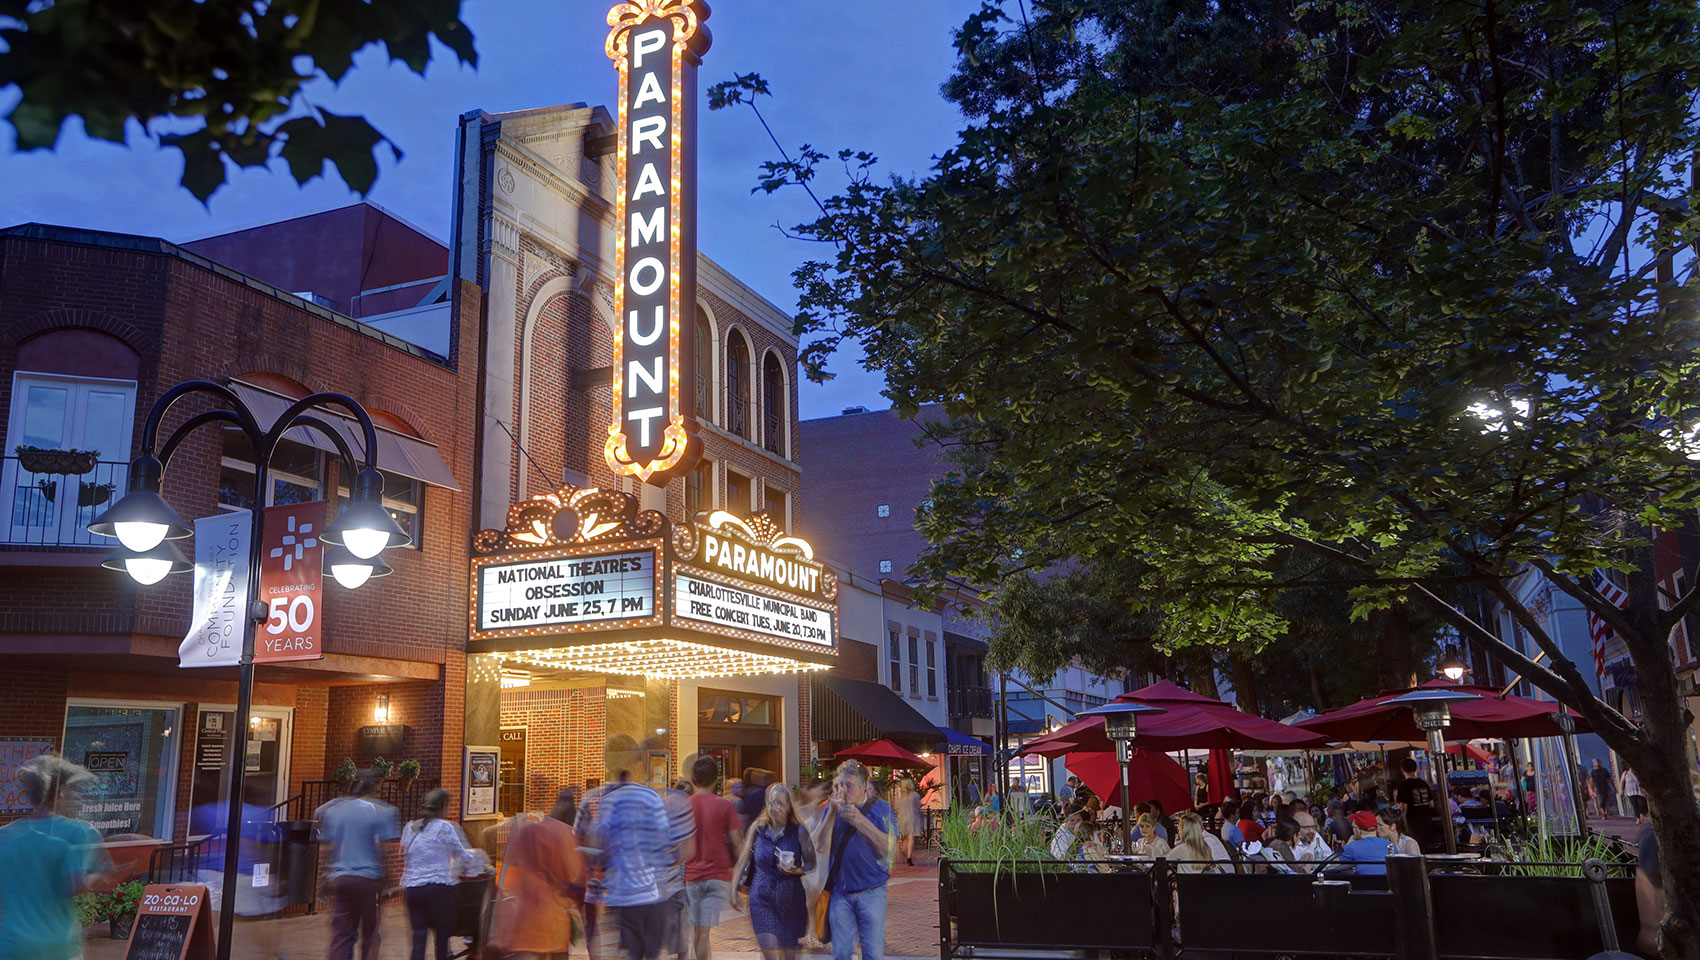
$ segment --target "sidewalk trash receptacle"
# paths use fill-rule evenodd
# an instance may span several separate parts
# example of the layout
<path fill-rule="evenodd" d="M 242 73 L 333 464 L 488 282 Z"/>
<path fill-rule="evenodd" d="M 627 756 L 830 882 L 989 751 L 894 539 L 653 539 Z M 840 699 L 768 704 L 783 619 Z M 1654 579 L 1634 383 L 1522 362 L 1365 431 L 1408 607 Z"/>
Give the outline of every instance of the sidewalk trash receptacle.
<path fill-rule="evenodd" d="M 280 856 L 281 894 L 283 903 L 291 905 L 312 904 L 315 894 L 318 852 L 313 836 L 315 820 L 291 820 L 282 822 L 282 840 Z"/>

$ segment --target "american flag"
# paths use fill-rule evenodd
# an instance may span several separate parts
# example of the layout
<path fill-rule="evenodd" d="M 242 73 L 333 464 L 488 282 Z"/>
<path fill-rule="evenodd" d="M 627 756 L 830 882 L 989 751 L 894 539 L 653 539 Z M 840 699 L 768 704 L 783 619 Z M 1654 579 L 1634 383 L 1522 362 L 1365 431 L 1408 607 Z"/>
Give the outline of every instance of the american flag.
<path fill-rule="evenodd" d="M 1605 674 L 1605 648 L 1608 641 L 1614 636 L 1614 632 L 1606 622 L 1590 607 L 1587 612 L 1587 616 L 1591 638 L 1593 658 L 1597 676 L 1603 679 Z M 1607 577 L 1603 572 L 1596 570 L 1591 577 L 1592 586 L 1609 602 L 1619 609 L 1623 608 L 1628 598 L 1627 593 Z"/>

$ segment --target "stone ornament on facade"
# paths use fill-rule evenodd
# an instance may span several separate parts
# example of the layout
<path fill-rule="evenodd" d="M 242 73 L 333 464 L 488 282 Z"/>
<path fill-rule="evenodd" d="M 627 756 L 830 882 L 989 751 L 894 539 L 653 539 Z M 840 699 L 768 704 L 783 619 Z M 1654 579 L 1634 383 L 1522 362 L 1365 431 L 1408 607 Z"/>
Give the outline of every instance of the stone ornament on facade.
<path fill-rule="evenodd" d="M 473 537 L 473 552 L 479 556 L 581 544 L 610 543 L 663 536 L 670 525 L 664 515 L 654 510 L 640 510 L 638 498 L 622 491 L 599 488 L 586 488 L 564 485 L 553 493 L 537 495 L 513 505 L 508 512 L 505 530 L 484 529 Z"/>

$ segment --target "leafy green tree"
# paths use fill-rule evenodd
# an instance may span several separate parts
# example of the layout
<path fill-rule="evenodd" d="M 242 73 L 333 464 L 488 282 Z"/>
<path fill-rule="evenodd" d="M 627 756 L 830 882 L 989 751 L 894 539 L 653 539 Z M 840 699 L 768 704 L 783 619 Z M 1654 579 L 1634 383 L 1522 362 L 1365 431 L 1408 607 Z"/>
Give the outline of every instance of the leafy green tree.
<path fill-rule="evenodd" d="M 902 412 L 940 402 L 954 426 L 948 442 L 977 456 L 938 485 L 921 523 L 934 544 L 921 572 L 993 586 L 1035 567 L 1141 559 L 1140 610 L 1157 612 L 1176 644 L 1212 641 L 1269 615 L 1285 586 L 1270 558 L 1288 548 L 1346 571 L 1332 582 L 1360 615 L 1418 605 L 1578 712 L 1638 773 L 1650 799 L 1668 906 L 1658 934 L 1665 956 L 1700 959 L 1700 823 L 1668 635 L 1700 596 L 1659 597 L 1648 534 L 1695 515 L 1697 393 L 1694 282 L 1697 10 L 1693 3 L 1485 0 L 1474 5 L 1318 0 L 1276 16 L 1273 4 L 1143 0 L 1046 0 L 1024 25 L 990 4 L 959 31 L 956 94 L 968 123 L 926 176 L 884 183 L 851 154 L 851 179 L 799 233 L 835 244 L 836 255 L 798 270 L 807 361 L 818 368 L 842 338 L 857 340 Z M 1626 642 L 1640 682 L 1643 714 L 1633 722 L 1596 697 L 1539 615 L 1517 600 L 1509 579 L 1531 566 L 1610 625 Z M 1484 590 L 1507 608 L 1545 659 L 1506 643 L 1447 593 L 1457 588 Z M 768 165 L 766 186 L 812 179 L 819 151 Z M 1589 585 L 1590 572 L 1621 570 L 1630 602 L 1618 610 Z M 747 86 L 722 92 L 728 101 L 756 96 Z"/>
<path fill-rule="evenodd" d="M 321 76 L 340 83 L 357 51 L 382 43 L 391 57 L 422 75 L 430 58 L 432 37 L 447 46 L 462 63 L 477 64 L 472 34 L 460 19 L 460 0 L 203 0 L 197 2 L 134 0 L 0 0 L 0 88 L 16 85 L 22 97 L 7 116 L 20 151 L 54 147 L 68 119 L 78 117 L 90 137 L 123 143 L 129 120 L 184 156 L 183 186 L 204 202 L 226 181 L 227 161 L 241 167 L 264 166 L 281 157 L 299 184 L 321 174 L 328 160 L 351 189 L 366 194 L 377 177 L 377 150 L 387 145 L 398 160 L 401 152 L 362 116 L 336 114 L 311 106 L 301 92 L 305 85 Z"/>

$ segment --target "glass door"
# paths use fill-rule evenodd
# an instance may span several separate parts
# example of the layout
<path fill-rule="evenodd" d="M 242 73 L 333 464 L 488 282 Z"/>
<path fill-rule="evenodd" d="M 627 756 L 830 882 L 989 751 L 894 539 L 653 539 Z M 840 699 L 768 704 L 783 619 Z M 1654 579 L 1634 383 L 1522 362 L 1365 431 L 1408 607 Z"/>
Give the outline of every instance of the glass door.
<path fill-rule="evenodd" d="M 229 793 L 229 752 L 233 747 L 234 708 L 220 705 L 203 705 L 197 717 L 189 833 L 192 838 L 225 833 Z M 292 711 L 288 708 L 254 707 L 245 743 L 244 804 L 253 810 L 247 819 L 270 821 L 276 819 L 269 811 L 288 798 Z"/>
<path fill-rule="evenodd" d="M 134 381 L 87 380 L 21 372 L 15 378 L 5 446 L 4 472 L 0 477 L 0 493 L 5 499 L 6 519 L 3 528 L 7 542 L 55 545 L 82 545 L 106 542 L 87 532 L 86 525 L 126 488 L 134 408 Z M 49 469 L 32 469 L 15 455 L 18 446 L 57 450 L 96 451 L 99 457 L 87 473 L 56 473 Z"/>

